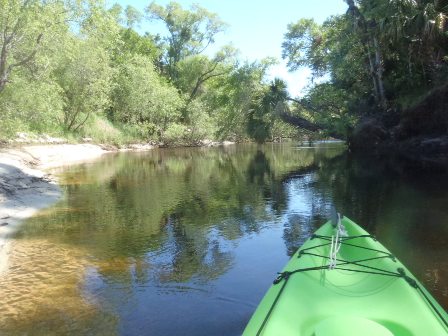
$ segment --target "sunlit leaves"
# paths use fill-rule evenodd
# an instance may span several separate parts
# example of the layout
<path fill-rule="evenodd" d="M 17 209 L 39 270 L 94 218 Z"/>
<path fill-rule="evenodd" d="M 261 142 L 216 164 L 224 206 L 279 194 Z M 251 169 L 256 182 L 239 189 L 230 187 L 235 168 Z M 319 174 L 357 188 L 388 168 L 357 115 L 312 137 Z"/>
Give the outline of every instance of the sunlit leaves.
<path fill-rule="evenodd" d="M 164 39 L 168 47 L 165 57 L 165 61 L 168 67 L 168 71 L 172 79 L 177 79 L 177 74 L 176 67 L 177 63 L 186 57 L 202 53 L 208 46 L 214 43 L 216 35 L 225 29 L 226 24 L 220 20 L 218 16 L 197 5 L 193 5 L 190 10 L 184 10 L 178 2 L 171 2 L 165 7 L 152 2 L 146 9 L 147 16 L 153 20 L 160 20 L 165 24 L 168 34 Z"/>
<path fill-rule="evenodd" d="M 326 70 L 326 64 L 324 60 L 326 52 L 323 33 L 320 26 L 311 19 L 300 19 L 297 23 L 288 25 L 282 46 L 283 49 L 282 56 L 288 60 L 288 67 L 292 70 L 296 70 L 301 67 L 307 66 L 311 68 L 315 76 L 320 76 L 324 74 Z"/>
<path fill-rule="evenodd" d="M 150 59 L 145 58 L 144 56 L 134 55 L 124 64 L 120 66 L 116 89 L 114 95 L 114 118 L 120 121 L 135 124 L 150 123 L 156 126 L 155 131 L 163 132 L 168 126 L 172 122 L 176 121 L 180 115 L 180 110 L 183 103 L 178 93 L 175 88 L 169 85 L 167 81 L 160 77 Z M 147 134 L 148 137 L 153 134 Z"/>
<path fill-rule="evenodd" d="M 57 82 L 63 90 L 64 94 L 64 117 L 61 122 L 67 130 L 76 131 L 82 127 L 91 114 L 102 113 L 109 104 L 112 85 L 112 79 L 114 72 L 109 63 L 109 58 L 107 52 L 96 44 L 94 40 L 81 41 L 74 39 L 71 45 L 65 52 L 65 57 L 61 57 L 61 63 L 56 70 Z"/>

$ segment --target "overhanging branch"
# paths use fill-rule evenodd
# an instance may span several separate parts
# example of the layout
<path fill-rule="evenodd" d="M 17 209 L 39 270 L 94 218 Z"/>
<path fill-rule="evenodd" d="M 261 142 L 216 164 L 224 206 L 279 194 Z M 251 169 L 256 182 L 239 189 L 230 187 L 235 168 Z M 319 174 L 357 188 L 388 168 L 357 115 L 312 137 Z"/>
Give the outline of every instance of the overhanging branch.
<path fill-rule="evenodd" d="M 293 126 L 313 132 L 325 131 L 329 135 L 334 138 L 339 139 L 344 139 L 343 135 L 336 132 L 330 131 L 324 126 L 320 124 L 312 122 L 304 118 L 297 116 L 291 115 L 288 110 L 286 104 L 282 103 L 278 103 L 274 111 L 275 115 L 276 115 L 283 121 Z"/>

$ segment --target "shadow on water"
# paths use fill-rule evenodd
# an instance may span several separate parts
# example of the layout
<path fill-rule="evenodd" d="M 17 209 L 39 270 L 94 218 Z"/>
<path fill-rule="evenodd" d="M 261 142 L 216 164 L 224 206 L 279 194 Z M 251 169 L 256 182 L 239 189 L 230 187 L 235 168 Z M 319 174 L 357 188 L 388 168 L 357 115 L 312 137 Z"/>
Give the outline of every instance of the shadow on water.
<path fill-rule="evenodd" d="M 448 262 L 446 258 L 448 254 L 448 197 L 448 170 L 439 166 L 423 166 L 396 158 L 390 158 L 386 160 L 366 155 L 362 156 L 354 156 L 349 152 L 325 162 L 325 166 L 312 171 L 312 212 L 307 216 L 292 216 L 286 225 L 284 237 L 289 255 L 303 242 L 301 227 L 306 227 L 306 223 L 311 223 L 314 231 L 324 220 L 329 203 L 334 204 L 337 210 L 351 218 L 377 236 L 379 240 L 403 261 L 425 285 L 445 308 L 448 309 Z M 289 184 L 299 183 L 297 178 L 293 177 Z"/>
<path fill-rule="evenodd" d="M 448 308 L 447 239 L 448 210 L 444 207 L 448 200 L 447 179 L 443 172 L 424 172 L 396 163 L 356 157 L 344 152 L 343 146 L 321 146 L 303 148 L 292 145 L 276 145 L 256 146 L 248 145 L 209 149 L 172 149 L 111 155 L 96 163 L 70 167 L 59 174 L 67 195 L 60 203 L 29 220 L 15 237 L 14 250 L 23 252 L 20 258 L 13 260 L 9 276 L 1 280 L 2 288 L 11 288 L 0 295 L 0 309 L 7 312 L 0 322 L 8 333 L 21 324 L 18 316 L 28 316 L 30 321 L 41 319 L 38 328 L 43 333 L 49 329 L 75 335 L 77 330 L 93 330 L 89 319 L 82 318 L 79 307 L 96 314 L 98 321 L 97 327 L 106 332 L 127 335 L 143 334 L 239 335 L 275 273 L 281 269 L 288 258 L 327 218 L 332 205 L 371 231 L 421 278 L 442 304 Z M 61 310 L 66 317 L 45 315 L 42 310 L 61 296 L 61 292 L 52 290 L 43 297 L 33 290 L 30 295 L 23 294 L 17 305 L 14 293 L 35 285 L 24 274 L 38 274 L 48 280 L 31 279 L 47 286 L 69 288 L 72 294 L 68 300 L 70 307 L 63 304 Z M 45 253 L 32 254 L 25 251 L 39 251 L 40 246 L 45 246 Z M 62 259 L 64 263 L 53 264 L 47 261 Z M 19 307 L 32 307 L 26 311 Z"/>

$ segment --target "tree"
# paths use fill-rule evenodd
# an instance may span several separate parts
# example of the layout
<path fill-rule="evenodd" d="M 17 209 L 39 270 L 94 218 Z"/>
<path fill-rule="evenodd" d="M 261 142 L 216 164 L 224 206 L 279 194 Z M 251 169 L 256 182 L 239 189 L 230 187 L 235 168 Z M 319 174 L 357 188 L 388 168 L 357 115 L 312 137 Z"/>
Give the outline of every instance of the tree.
<path fill-rule="evenodd" d="M 116 53 L 119 45 L 119 32 L 120 28 L 115 17 L 102 6 L 94 3 L 86 11 L 84 19 L 80 24 L 80 36 L 68 32 L 63 51 L 59 57 L 58 63 L 54 73 L 57 82 L 63 91 L 65 100 L 64 113 L 61 123 L 67 131 L 78 131 L 93 114 L 103 114 L 110 105 L 110 95 L 113 85 L 113 79 L 116 72 L 111 65 L 111 56 Z"/>
<path fill-rule="evenodd" d="M 120 24 L 119 29 L 119 41 L 112 58 L 115 62 L 121 64 L 125 62 L 127 58 L 132 57 L 133 54 L 145 55 L 155 62 L 158 61 L 161 56 L 161 51 L 156 41 L 158 37 L 147 33 L 141 35 L 133 28 L 140 23 L 144 15 L 132 6 L 127 6 L 124 10 L 120 5 L 116 4 L 107 12 L 115 21 Z"/>
<path fill-rule="evenodd" d="M 259 62 L 246 62 L 240 65 L 236 64 L 232 66 L 230 71 L 222 76 L 211 78 L 208 83 L 209 87 L 208 93 L 202 98 L 213 113 L 212 116 L 217 129 L 215 136 L 221 139 L 229 139 L 239 140 L 247 138 L 247 125 L 248 111 L 253 108 L 253 102 L 257 100 L 258 95 L 263 89 L 265 77 L 268 69 L 274 62 L 272 59 L 266 59 Z"/>
<path fill-rule="evenodd" d="M 275 112 L 279 105 L 285 102 L 289 96 L 287 89 L 286 83 L 280 79 L 276 78 L 267 86 L 264 86 L 262 90 L 258 94 L 257 99 L 254 100 L 248 114 L 247 127 L 248 135 L 258 143 L 262 143 L 271 138 L 271 131 L 274 123 L 274 119 L 276 116 Z"/>
<path fill-rule="evenodd" d="M 142 13 L 132 6 L 130 6 L 128 5 L 125 9 L 125 17 L 126 21 L 125 23 L 128 28 L 132 28 L 136 25 L 140 23 L 143 17 L 143 15 Z"/>
<path fill-rule="evenodd" d="M 73 40 L 70 48 L 67 52 L 66 57 L 62 58 L 62 63 L 56 71 L 57 81 L 61 88 L 63 89 L 65 101 L 64 114 L 61 124 L 69 131 L 77 131 L 83 126 L 92 114 L 99 114 L 103 113 L 109 104 L 109 96 L 112 82 L 113 70 L 110 66 L 108 56 L 104 49 L 98 47 L 93 40 L 89 40 L 85 41 Z"/>
<path fill-rule="evenodd" d="M 2 0 L 0 3 L 0 11 L 2 16 L 0 22 L 0 92 L 2 92 L 10 79 L 12 72 L 19 68 L 26 67 L 33 61 L 45 38 L 49 39 L 57 29 L 59 25 L 65 22 L 67 13 L 66 9 L 61 1 L 53 0 L 43 2 L 38 0 Z"/>
<path fill-rule="evenodd" d="M 188 57 L 178 63 L 178 71 L 179 77 L 178 82 L 180 89 L 188 95 L 188 102 L 190 102 L 197 97 L 201 89 L 206 82 L 213 78 L 222 76 L 231 71 L 233 64 L 231 63 L 236 52 L 232 47 L 224 47 L 211 59 L 206 56 L 198 55 Z"/>
<path fill-rule="evenodd" d="M 10 81 L 1 94 L 0 105 L 0 139 L 14 138 L 16 131 L 27 132 L 48 132 L 53 133 L 60 131 L 60 125 L 58 121 L 62 114 L 64 102 L 62 98 L 62 91 L 58 84 L 51 79 L 50 73 L 43 71 L 32 75 L 25 69 L 18 69 L 11 74 Z"/>
<path fill-rule="evenodd" d="M 282 57 L 288 61 L 287 64 L 290 70 L 294 71 L 301 67 L 310 67 L 314 77 L 319 77 L 326 74 L 328 65 L 325 59 L 327 49 L 325 47 L 322 27 L 315 23 L 313 19 L 300 19 L 296 24 L 288 24 L 287 28 L 287 32 L 284 36 L 284 41 L 282 44 Z"/>
<path fill-rule="evenodd" d="M 431 89 L 434 93 L 443 91 L 448 73 L 448 39 L 446 34 L 448 29 L 448 9 L 446 1 L 427 0 L 423 1 L 375 0 L 346 0 L 348 7 L 347 13 L 327 19 L 322 25 L 318 25 L 311 20 L 301 19 L 297 23 L 289 25 L 283 45 L 283 57 L 287 59 L 290 69 L 294 70 L 301 66 L 307 66 L 312 69 L 314 78 L 321 76 L 321 81 L 312 83 L 304 96 L 285 108 L 295 108 L 299 113 L 288 114 L 280 113 L 284 120 L 301 126 L 303 120 L 296 120 L 296 116 L 305 116 L 305 120 L 312 121 L 320 128 L 325 128 L 327 134 L 336 134 L 349 135 L 352 129 L 355 134 L 369 134 L 368 138 L 376 139 L 375 131 L 388 141 L 404 137 L 400 130 L 406 129 L 403 125 L 417 123 L 415 128 L 437 130 L 444 128 L 447 120 L 445 112 L 441 110 L 430 115 L 417 117 L 409 112 L 409 107 L 420 103 Z M 365 125 L 371 129 L 356 127 Z M 425 120 L 423 124 L 418 118 Z"/>
<path fill-rule="evenodd" d="M 383 57 L 377 34 L 376 28 L 378 24 L 375 18 L 366 18 L 364 14 L 359 9 L 354 2 L 354 0 L 346 0 L 349 7 L 347 14 L 352 18 L 353 23 L 353 27 L 360 37 L 361 42 L 364 46 L 365 52 L 369 62 L 370 72 L 372 78 L 375 96 L 378 103 L 384 111 L 387 107 L 387 102 L 383 79 L 384 68 Z"/>
<path fill-rule="evenodd" d="M 146 12 L 150 20 L 159 20 L 164 23 L 168 31 L 168 36 L 163 39 L 167 45 L 165 57 L 165 63 L 167 67 L 167 72 L 171 79 L 176 80 L 178 77 L 177 68 L 177 64 L 182 60 L 189 56 L 201 54 L 208 46 L 214 43 L 216 35 L 224 30 L 226 26 L 219 18 L 216 14 L 210 12 L 196 4 L 191 7 L 191 10 L 185 10 L 176 2 L 170 2 L 165 8 L 153 2 L 146 8 Z"/>
<path fill-rule="evenodd" d="M 163 78 L 159 76 L 155 70 L 151 60 L 141 55 L 132 55 L 128 61 L 120 66 L 120 71 L 113 97 L 113 108 L 114 112 L 113 116 L 115 120 L 133 125 L 138 125 L 146 138 L 157 134 L 161 135 L 168 128 L 169 124 L 178 121 L 183 102 L 176 89 Z"/>
<path fill-rule="evenodd" d="M 120 28 L 120 43 L 117 49 L 115 54 L 113 55 L 114 61 L 120 64 L 126 62 L 127 58 L 131 57 L 136 54 L 140 55 L 145 56 L 149 59 L 154 62 L 158 62 L 160 57 L 161 51 L 157 46 L 152 36 L 148 34 L 142 36 L 131 28 Z"/>

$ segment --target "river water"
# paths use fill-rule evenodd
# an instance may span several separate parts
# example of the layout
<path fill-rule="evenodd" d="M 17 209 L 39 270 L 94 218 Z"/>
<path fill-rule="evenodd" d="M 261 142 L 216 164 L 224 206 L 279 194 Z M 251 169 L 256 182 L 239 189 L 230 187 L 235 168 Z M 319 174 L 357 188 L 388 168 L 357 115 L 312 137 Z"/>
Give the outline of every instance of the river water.
<path fill-rule="evenodd" d="M 321 143 L 313 146 L 291 144 L 230 146 L 220 148 L 162 149 L 139 153 L 120 153 L 108 155 L 93 163 L 78 165 L 57 172 L 65 192 L 64 199 L 25 222 L 13 239 L 9 271 L 0 277 L 0 335 L 239 335 L 265 292 L 291 255 L 329 216 L 332 206 L 370 231 L 406 265 L 447 310 L 448 302 L 448 174 L 439 170 L 410 166 L 399 161 L 352 157 L 341 144 Z"/>

